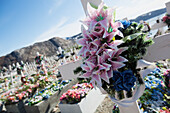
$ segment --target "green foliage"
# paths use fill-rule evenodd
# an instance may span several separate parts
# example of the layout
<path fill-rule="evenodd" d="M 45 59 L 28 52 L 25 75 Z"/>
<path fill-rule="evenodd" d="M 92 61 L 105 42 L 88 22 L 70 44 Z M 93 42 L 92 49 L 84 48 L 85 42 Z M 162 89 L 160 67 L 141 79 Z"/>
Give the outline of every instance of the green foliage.
<path fill-rule="evenodd" d="M 6 80 L 2 79 L 1 78 L 0 83 L 4 83 L 5 81 Z"/>
<path fill-rule="evenodd" d="M 76 79 L 80 82 L 78 82 L 79 84 L 86 83 L 90 83 L 90 80 L 92 79 L 88 78 L 78 78 Z"/>
<path fill-rule="evenodd" d="M 49 75 L 53 74 L 49 71 L 46 73 Z"/>
<path fill-rule="evenodd" d="M 133 34 L 143 32 L 141 31 L 144 26 L 143 24 L 139 24 L 135 22 L 133 22 L 128 28 L 124 29 L 125 28 L 120 28 L 120 30 L 123 34 L 125 38 L 126 37 L 129 36 Z M 118 37 L 118 39 L 121 37 L 117 36 L 116 35 L 116 40 Z"/>
<path fill-rule="evenodd" d="M 95 5 L 91 3 L 90 4 L 94 9 L 98 9 L 98 6 Z"/>
<path fill-rule="evenodd" d="M 120 55 L 126 58 L 127 60 L 128 58 L 128 62 L 125 63 L 126 65 L 124 69 L 124 70 L 129 69 L 133 70 L 134 72 L 136 69 L 137 62 L 139 59 L 143 59 L 142 58 L 146 53 L 148 45 L 149 46 L 154 42 L 151 40 L 145 40 L 146 34 L 140 33 L 142 34 L 134 34 L 124 38 L 124 41 L 126 41 L 122 44 L 118 46 L 121 47 L 128 47 L 128 49 Z"/>
<path fill-rule="evenodd" d="M 74 71 L 74 74 L 77 74 L 83 71 L 81 67 L 77 67 Z"/>

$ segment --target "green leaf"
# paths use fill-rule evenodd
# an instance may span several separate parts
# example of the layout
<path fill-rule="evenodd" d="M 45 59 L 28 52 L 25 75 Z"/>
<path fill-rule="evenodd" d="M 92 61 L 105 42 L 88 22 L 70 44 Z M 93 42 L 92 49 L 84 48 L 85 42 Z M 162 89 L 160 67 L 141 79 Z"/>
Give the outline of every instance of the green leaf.
<path fill-rule="evenodd" d="M 106 6 L 105 6 L 103 7 L 105 11 L 108 7 Z"/>
<path fill-rule="evenodd" d="M 134 22 L 130 25 L 135 28 L 138 26 L 138 23 Z"/>
<path fill-rule="evenodd" d="M 77 74 L 81 72 L 82 70 L 82 68 L 81 67 L 77 67 L 74 71 L 74 74 Z"/>
<path fill-rule="evenodd" d="M 90 4 L 93 8 L 98 9 L 98 6 L 93 5 L 95 4 L 90 3 Z"/>
<path fill-rule="evenodd" d="M 114 10 L 113 17 L 113 22 L 115 22 L 116 14 L 116 10 Z"/>
<path fill-rule="evenodd" d="M 137 28 L 138 31 L 142 31 L 140 30 L 145 26 L 143 24 L 139 24 Z"/>
<path fill-rule="evenodd" d="M 113 30 L 114 29 L 110 26 L 108 30 L 108 33 L 111 33 Z"/>
<path fill-rule="evenodd" d="M 153 44 L 154 43 L 153 40 L 150 39 L 150 40 L 145 41 L 144 46 L 145 47 L 147 47 Z"/>

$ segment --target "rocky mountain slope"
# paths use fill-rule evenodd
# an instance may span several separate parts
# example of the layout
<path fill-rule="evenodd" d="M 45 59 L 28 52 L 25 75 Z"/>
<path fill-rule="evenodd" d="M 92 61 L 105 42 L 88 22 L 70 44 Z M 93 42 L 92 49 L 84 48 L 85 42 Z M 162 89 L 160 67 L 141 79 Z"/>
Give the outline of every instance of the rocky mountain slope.
<path fill-rule="evenodd" d="M 51 56 L 55 54 L 56 54 L 57 49 L 60 45 L 63 49 L 65 49 L 71 46 L 72 44 L 73 46 L 73 42 L 69 40 L 62 39 L 62 38 L 55 37 L 47 41 L 41 42 L 36 43 L 30 46 L 19 49 L 14 51 L 9 54 L 8 54 L 5 56 L 0 57 L 0 67 L 5 66 L 7 66 L 17 62 L 20 62 L 21 60 L 25 62 L 29 62 L 33 61 L 35 57 L 37 52 L 46 56 Z"/>
<path fill-rule="evenodd" d="M 131 21 L 140 22 L 140 20 L 146 21 L 147 20 L 156 16 L 161 15 L 161 14 L 166 13 L 166 8 L 161 8 L 163 9 L 160 9 L 146 13 L 146 14 L 141 15 L 134 19 L 129 20 Z"/>

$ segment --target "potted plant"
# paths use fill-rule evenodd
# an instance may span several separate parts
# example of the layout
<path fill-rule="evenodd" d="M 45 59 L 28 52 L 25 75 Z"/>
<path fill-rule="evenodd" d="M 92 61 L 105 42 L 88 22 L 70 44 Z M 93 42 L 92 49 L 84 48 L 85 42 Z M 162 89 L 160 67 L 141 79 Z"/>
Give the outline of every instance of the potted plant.
<path fill-rule="evenodd" d="M 83 83 L 81 84 L 77 84 L 72 87 L 72 89 L 70 89 L 66 92 L 60 97 L 60 102 L 59 107 L 62 113 L 66 113 L 70 112 L 75 113 L 93 113 L 101 102 L 102 102 L 105 97 L 105 95 L 102 95 L 99 89 L 97 88 L 98 89 L 93 88 L 92 84 L 87 83 Z M 94 96 L 98 98 L 93 98 Z"/>

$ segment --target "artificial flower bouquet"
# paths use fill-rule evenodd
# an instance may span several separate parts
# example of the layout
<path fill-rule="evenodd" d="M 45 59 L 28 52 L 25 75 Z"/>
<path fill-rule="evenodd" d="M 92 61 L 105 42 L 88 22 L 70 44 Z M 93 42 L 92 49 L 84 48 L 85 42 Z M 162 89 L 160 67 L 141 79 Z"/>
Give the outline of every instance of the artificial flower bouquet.
<path fill-rule="evenodd" d="M 126 20 L 122 21 L 115 21 L 114 10 L 105 6 L 103 2 L 96 8 L 92 7 L 89 3 L 87 6 L 87 18 L 81 22 L 86 26 L 87 29 L 82 25 L 81 31 L 82 29 L 83 38 L 77 40 L 77 43 L 82 46 L 81 51 L 80 49 L 79 55 L 81 55 L 83 59 L 83 64 L 75 70 L 77 72 L 81 72 L 83 78 L 89 78 L 94 86 L 102 87 L 110 96 L 114 98 L 117 92 L 119 100 L 124 98 L 123 90 L 126 92 L 126 97 L 129 98 L 133 96 L 132 92 L 135 85 L 145 84 L 139 73 L 140 69 L 136 69 L 137 61 L 143 57 L 146 53 L 147 47 L 152 44 L 152 40 L 146 38 L 147 34 L 141 32 L 143 25 L 136 23 L 132 22 L 132 23 Z"/>
<path fill-rule="evenodd" d="M 93 87 L 92 84 L 87 83 L 83 83 L 81 84 L 77 84 L 72 87 L 72 89 L 70 89 L 60 97 L 60 100 L 62 104 L 75 104 L 81 101 L 88 93 Z"/>

